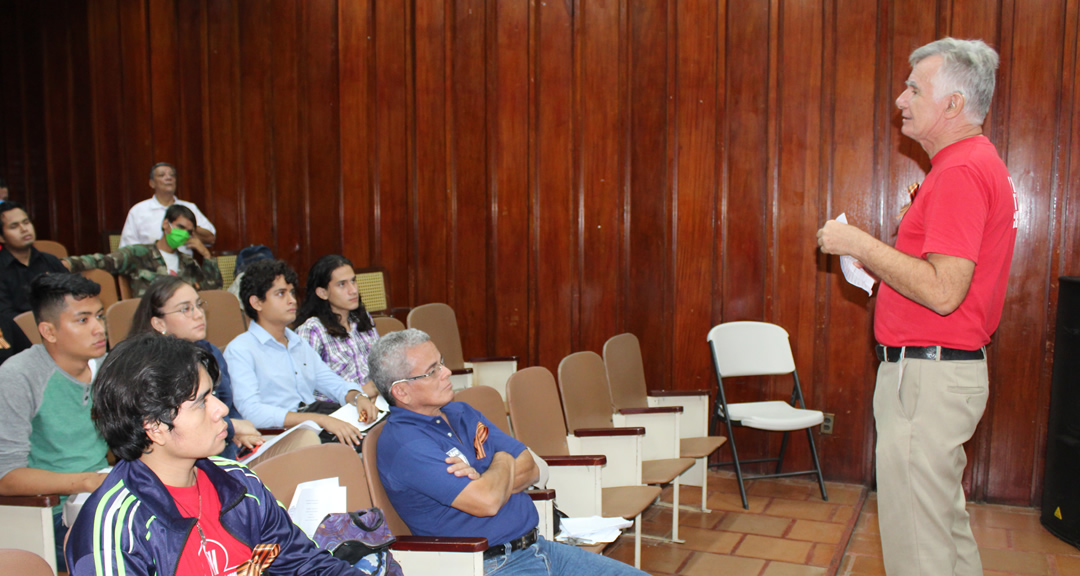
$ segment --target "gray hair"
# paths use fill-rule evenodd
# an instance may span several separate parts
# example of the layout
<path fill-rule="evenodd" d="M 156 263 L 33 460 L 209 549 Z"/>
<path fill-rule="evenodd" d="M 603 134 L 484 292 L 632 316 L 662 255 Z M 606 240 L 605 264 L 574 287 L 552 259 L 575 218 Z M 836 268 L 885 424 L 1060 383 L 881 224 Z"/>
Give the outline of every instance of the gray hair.
<path fill-rule="evenodd" d="M 152 166 L 149 175 L 149 179 L 153 180 L 156 168 L 161 167 L 167 167 L 172 169 L 175 175 L 177 171 L 175 167 L 171 164 L 166 162 L 159 162 Z"/>
<path fill-rule="evenodd" d="M 996 70 L 999 64 L 999 57 L 996 51 L 981 40 L 961 40 L 946 37 L 921 47 L 911 53 L 909 60 L 912 68 L 925 58 L 941 55 L 944 61 L 935 80 L 934 97 L 938 99 L 945 95 L 958 91 L 966 99 L 965 113 L 968 119 L 975 125 L 981 126 L 989 110 L 995 87 Z"/>
<path fill-rule="evenodd" d="M 393 332 L 381 337 L 372 348 L 368 356 L 369 377 L 374 383 L 380 394 L 391 406 L 395 405 L 395 400 L 389 390 L 394 382 L 408 377 L 410 372 L 413 368 L 407 358 L 408 351 L 430 341 L 430 335 L 418 329 L 408 329 L 403 331 Z"/>

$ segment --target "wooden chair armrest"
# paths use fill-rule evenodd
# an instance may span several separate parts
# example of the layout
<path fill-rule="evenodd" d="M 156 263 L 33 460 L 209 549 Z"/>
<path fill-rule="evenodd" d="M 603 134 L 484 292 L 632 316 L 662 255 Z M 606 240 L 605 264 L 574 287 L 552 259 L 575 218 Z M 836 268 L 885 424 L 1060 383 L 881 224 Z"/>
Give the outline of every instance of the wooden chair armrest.
<path fill-rule="evenodd" d="M 691 396 L 708 396 L 711 392 L 708 390 L 653 390 L 648 393 L 649 396 L 662 397 Z"/>
<path fill-rule="evenodd" d="M 519 360 L 518 356 L 496 356 L 492 357 L 473 357 L 466 360 L 471 363 L 478 362 L 516 362 Z"/>
<path fill-rule="evenodd" d="M 284 428 L 258 428 L 259 433 L 264 436 L 275 436 L 280 435 L 284 433 L 286 429 Z"/>
<path fill-rule="evenodd" d="M 472 374 L 474 369 L 470 368 L 463 368 L 459 369 L 451 370 L 451 374 L 452 376 Z"/>
<path fill-rule="evenodd" d="M 604 455 L 576 455 L 568 456 L 563 455 L 559 456 L 540 456 L 549 467 L 568 466 L 604 466 L 607 462 L 607 457 Z"/>
<path fill-rule="evenodd" d="M 555 500 L 555 489 L 534 489 L 526 491 L 526 494 L 534 501 Z"/>
<path fill-rule="evenodd" d="M 641 436 L 645 435 L 645 427 L 621 427 L 619 428 L 586 428 L 574 430 L 573 434 L 577 437 L 591 437 L 614 436 Z"/>
<path fill-rule="evenodd" d="M 469 553 L 485 551 L 488 547 L 488 541 L 482 537 L 432 537 L 410 536 L 398 536 L 391 549 L 405 551 L 465 552 Z"/>
<path fill-rule="evenodd" d="M 51 507 L 60 503 L 60 495 L 51 494 L 45 495 L 21 496 L 0 496 L 0 506 L 46 507 Z"/>
<path fill-rule="evenodd" d="M 683 413 L 683 406 L 665 406 L 663 407 L 633 408 L 618 409 L 618 413 L 623 415 L 642 414 L 676 413 Z"/>

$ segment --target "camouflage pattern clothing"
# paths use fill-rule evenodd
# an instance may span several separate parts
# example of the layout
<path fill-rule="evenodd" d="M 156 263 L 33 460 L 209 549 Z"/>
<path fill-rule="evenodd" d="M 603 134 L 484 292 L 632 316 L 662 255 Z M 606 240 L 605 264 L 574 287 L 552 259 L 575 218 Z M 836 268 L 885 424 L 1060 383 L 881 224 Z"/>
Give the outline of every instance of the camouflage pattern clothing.
<path fill-rule="evenodd" d="M 101 269 L 113 274 L 121 274 L 128 277 L 133 298 L 140 298 L 157 277 L 171 274 L 156 244 L 138 244 L 123 247 L 110 254 L 96 254 L 67 257 L 71 272 L 79 272 L 89 269 Z M 197 290 L 222 289 L 223 280 L 215 260 L 203 257 L 201 267 L 192 256 L 177 251 L 179 262 L 179 277 L 189 283 Z"/>

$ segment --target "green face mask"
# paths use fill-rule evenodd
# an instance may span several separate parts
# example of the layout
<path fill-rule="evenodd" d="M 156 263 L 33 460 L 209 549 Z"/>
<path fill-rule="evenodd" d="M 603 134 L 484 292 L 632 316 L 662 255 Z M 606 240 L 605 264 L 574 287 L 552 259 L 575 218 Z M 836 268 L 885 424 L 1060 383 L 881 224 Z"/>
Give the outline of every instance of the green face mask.
<path fill-rule="evenodd" d="M 171 248 L 176 249 L 185 244 L 190 237 L 190 233 L 182 228 L 174 227 L 165 237 L 167 243 Z"/>

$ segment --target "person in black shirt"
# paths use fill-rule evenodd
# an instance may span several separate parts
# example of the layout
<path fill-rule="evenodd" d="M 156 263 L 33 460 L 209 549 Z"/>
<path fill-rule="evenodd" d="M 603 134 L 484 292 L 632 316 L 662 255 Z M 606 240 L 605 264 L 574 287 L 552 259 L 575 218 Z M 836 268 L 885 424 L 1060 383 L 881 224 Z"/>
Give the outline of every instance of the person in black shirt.
<path fill-rule="evenodd" d="M 0 364 L 12 355 L 30 347 L 30 342 L 14 322 L 15 316 L 30 310 L 29 285 L 33 278 L 45 272 L 68 272 L 60 260 L 52 255 L 38 251 L 33 245 L 36 237 L 34 228 L 23 205 L 13 201 L 2 201 L 0 205 L 0 243 L 4 249 L 0 251 L 0 330 L 9 348 L 0 349 Z"/>

